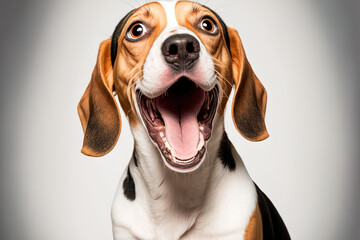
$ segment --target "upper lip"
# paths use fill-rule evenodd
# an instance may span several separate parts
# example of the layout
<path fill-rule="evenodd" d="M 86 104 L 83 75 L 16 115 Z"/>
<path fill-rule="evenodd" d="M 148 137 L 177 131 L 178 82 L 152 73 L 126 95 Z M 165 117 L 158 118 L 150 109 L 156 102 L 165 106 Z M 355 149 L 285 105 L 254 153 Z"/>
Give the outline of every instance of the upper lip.
<path fill-rule="evenodd" d="M 191 72 L 186 71 L 179 74 L 174 74 L 174 76 L 172 76 L 172 79 L 167 81 L 167 82 L 162 85 L 158 86 L 155 89 L 151 88 L 151 90 L 147 87 L 140 87 L 138 84 L 135 88 L 135 92 L 140 93 L 140 94 L 145 96 L 148 98 L 152 99 L 162 95 L 166 93 L 168 90 L 170 88 L 177 82 L 182 79 L 186 78 L 192 82 L 198 87 L 207 92 L 207 91 L 211 91 L 218 84 L 211 83 L 211 84 L 200 82 L 196 79 L 194 79 Z"/>

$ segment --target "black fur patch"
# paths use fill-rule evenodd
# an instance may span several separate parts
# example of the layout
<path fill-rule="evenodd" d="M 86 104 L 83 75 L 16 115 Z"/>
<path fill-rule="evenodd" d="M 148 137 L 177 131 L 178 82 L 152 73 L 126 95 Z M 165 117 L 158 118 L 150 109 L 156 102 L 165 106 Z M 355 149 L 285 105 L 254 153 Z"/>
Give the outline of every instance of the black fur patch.
<path fill-rule="evenodd" d="M 115 29 L 112 36 L 111 47 L 111 59 L 112 65 L 113 67 L 116 59 L 118 46 L 118 41 L 122 31 L 127 21 L 132 15 L 135 11 L 135 9 L 131 11 L 130 11 L 118 24 Z"/>
<path fill-rule="evenodd" d="M 220 159 L 224 167 L 229 169 L 230 171 L 234 171 L 236 167 L 235 161 L 232 155 L 231 150 L 231 145 L 230 141 L 227 136 L 226 132 L 224 130 L 223 134 L 218 152 L 218 156 Z"/>
<path fill-rule="evenodd" d="M 255 184 L 258 197 L 258 204 L 260 209 L 262 221 L 263 229 L 263 240 L 277 240 L 279 239 L 284 240 L 289 240 L 291 239 L 288 231 L 281 217 L 273 204 L 267 196 L 261 191 L 259 187 Z"/>
<path fill-rule="evenodd" d="M 224 22 L 220 16 L 218 14 L 208 7 L 204 5 L 202 6 L 209 10 L 213 13 L 220 23 L 221 27 L 222 27 L 225 40 L 227 47 L 229 51 L 231 57 L 230 42 L 230 40 L 226 24 Z"/>
<path fill-rule="evenodd" d="M 138 167 L 138 160 L 135 155 L 135 151 L 134 149 L 133 156 L 134 162 L 136 167 Z"/>
<path fill-rule="evenodd" d="M 130 169 L 128 166 L 127 176 L 124 181 L 123 184 L 123 191 L 126 198 L 131 201 L 134 201 L 136 198 L 135 184 L 132 176 L 130 170 Z"/>

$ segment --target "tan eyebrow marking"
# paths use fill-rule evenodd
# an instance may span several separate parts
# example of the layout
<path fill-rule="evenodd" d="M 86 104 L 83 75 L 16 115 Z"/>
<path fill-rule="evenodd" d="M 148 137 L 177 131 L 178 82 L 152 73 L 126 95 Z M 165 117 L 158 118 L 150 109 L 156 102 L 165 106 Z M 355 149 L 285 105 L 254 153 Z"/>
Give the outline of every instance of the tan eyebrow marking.
<path fill-rule="evenodd" d="M 145 14 L 143 14 L 147 17 L 149 17 L 151 14 L 151 10 L 150 5 L 147 5 L 147 7 L 145 11 Z"/>
<path fill-rule="evenodd" d="M 192 13 L 198 13 L 199 12 L 201 7 L 200 6 L 198 3 L 194 2 L 192 4 L 192 11 L 191 9 Z"/>

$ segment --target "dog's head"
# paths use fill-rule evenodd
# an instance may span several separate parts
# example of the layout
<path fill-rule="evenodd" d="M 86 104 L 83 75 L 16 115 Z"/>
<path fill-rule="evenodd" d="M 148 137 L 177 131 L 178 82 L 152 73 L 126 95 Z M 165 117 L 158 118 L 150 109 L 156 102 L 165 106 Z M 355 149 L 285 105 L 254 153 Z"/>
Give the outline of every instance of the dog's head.
<path fill-rule="evenodd" d="M 78 106 L 78 110 L 85 135 L 82 153 L 92 156 L 101 156 L 106 154 L 115 146 L 121 130 L 121 120 L 118 106 L 113 95 L 118 96 L 121 105 L 132 127 L 140 123 L 144 125 L 150 138 L 157 147 L 166 165 L 173 170 L 180 172 L 189 172 L 197 168 L 205 157 L 206 143 L 211 137 L 213 121 L 215 114 L 222 116 L 233 86 L 235 86 L 235 92 L 232 104 L 232 118 L 237 129 L 247 140 L 258 141 L 268 137 L 264 119 L 266 104 L 266 91 L 254 73 L 246 57 L 237 31 L 226 26 L 220 17 L 210 9 L 200 4 L 186 1 L 152 2 L 128 13 L 117 26 L 112 37 L 101 43 L 95 68 L 89 85 Z"/>

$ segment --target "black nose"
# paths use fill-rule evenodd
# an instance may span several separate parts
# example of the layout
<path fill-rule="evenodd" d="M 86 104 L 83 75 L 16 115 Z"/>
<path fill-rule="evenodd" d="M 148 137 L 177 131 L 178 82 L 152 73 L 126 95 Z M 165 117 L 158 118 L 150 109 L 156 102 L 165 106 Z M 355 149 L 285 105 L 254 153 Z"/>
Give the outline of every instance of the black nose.
<path fill-rule="evenodd" d="M 189 70 L 194 66 L 196 62 L 199 57 L 200 47 L 199 41 L 194 37 L 188 34 L 178 34 L 170 37 L 165 40 L 162 46 L 162 53 L 166 61 L 166 62 L 170 64 L 172 68 L 178 71 Z"/>

